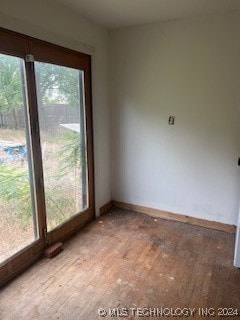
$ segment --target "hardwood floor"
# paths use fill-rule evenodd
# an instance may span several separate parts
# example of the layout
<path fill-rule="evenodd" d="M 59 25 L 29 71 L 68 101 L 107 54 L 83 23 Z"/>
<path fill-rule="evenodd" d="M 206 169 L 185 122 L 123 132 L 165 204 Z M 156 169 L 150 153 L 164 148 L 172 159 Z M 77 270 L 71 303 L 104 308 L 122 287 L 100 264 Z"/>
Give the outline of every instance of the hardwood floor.
<path fill-rule="evenodd" d="M 182 319 L 199 318 L 199 308 L 208 308 L 209 314 L 217 313 L 224 307 L 228 308 L 226 312 L 231 312 L 231 308 L 240 309 L 240 270 L 233 267 L 234 235 L 218 231 L 181 223 L 154 218 L 133 212 L 114 209 L 107 214 L 89 224 L 76 236 L 64 244 L 64 251 L 58 256 L 51 260 L 43 259 L 2 289 L 0 293 L 0 320 L 33 320 L 37 319 L 46 320 L 59 319 L 63 320 L 124 318 L 131 319 L 154 318 L 177 318 L 170 315 L 168 309 L 172 308 L 172 313 L 178 311 Z M 112 315 L 98 316 L 98 308 L 104 308 L 108 314 L 111 308 L 115 308 Z M 182 308 L 195 308 L 194 315 L 188 318 L 187 310 Z M 149 309 L 137 309 L 146 307 L 151 308 L 153 317 L 149 317 Z M 224 319 L 240 319 L 237 315 Z M 215 318 L 221 318 L 219 313 Z M 163 312 L 161 317 L 159 311 Z"/>

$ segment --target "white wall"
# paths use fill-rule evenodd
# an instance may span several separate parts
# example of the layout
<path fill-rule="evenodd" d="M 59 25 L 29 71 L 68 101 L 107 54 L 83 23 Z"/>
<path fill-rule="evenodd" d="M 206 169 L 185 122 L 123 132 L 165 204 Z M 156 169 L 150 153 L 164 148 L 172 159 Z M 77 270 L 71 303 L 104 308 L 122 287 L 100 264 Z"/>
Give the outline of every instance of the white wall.
<path fill-rule="evenodd" d="M 93 111 L 94 133 L 95 178 L 96 208 L 97 215 L 99 212 L 99 207 L 111 200 L 110 171 L 109 134 L 109 113 L 108 90 L 108 32 L 104 29 L 82 18 L 67 8 L 57 5 L 52 2 L 45 0 L 38 1 L 38 0 L 8 0 L 0 2 L 0 26 L 44 40 L 93 55 Z"/>
<path fill-rule="evenodd" d="M 239 75 L 240 50 L 237 36 L 238 16 L 233 14 L 222 15 L 208 16 L 144 26 L 113 30 L 110 35 L 111 55 L 111 78 L 112 168 L 112 198 L 116 200 L 136 204 L 224 223 L 236 224 L 239 203 L 240 187 L 240 167 L 236 166 L 240 152 L 240 103 L 238 94 L 240 86 Z M 169 115 L 176 115 L 176 124 L 172 126 L 167 125 Z"/>

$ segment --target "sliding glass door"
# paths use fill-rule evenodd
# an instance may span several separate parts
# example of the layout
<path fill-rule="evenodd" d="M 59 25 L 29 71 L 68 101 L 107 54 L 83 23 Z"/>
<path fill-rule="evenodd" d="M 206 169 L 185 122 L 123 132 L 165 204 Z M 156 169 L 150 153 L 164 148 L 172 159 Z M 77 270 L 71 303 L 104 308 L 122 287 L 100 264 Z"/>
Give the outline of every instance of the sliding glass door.
<path fill-rule="evenodd" d="M 87 167 L 85 112 L 84 85 L 84 75 L 82 71 L 57 65 L 39 62 L 35 62 L 35 71 L 36 77 L 38 109 L 43 166 L 44 185 L 47 221 L 47 230 L 49 231 L 59 226 L 75 215 L 88 208 Z"/>
<path fill-rule="evenodd" d="M 94 218 L 94 190 L 91 91 L 91 60 L 90 56 L 6 30 L 0 29 L 0 285 L 15 275 L 41 256 L 46 247 L 58 241 L 62 241 L 76 232 L 85 224 Z"/>

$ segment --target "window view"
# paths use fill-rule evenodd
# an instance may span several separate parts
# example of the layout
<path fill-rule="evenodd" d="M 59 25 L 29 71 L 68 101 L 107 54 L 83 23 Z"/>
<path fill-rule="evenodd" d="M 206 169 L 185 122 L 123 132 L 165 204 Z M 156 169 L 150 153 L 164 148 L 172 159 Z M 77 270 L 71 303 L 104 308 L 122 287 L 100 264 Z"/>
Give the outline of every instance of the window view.
<path fill-rule="evenodd" d="M 35 66 L 37 89 L 39 122 L 43 165 L 45 195 L 47 219 L 47 227 L 48 231 L 53 229 L 84 209 L 88 208 L 87 181 L 87 170 L 84 105 L 83 84 L 83 72 L 78 70 L 51 64 L 36 62 Z"/>
<path fill-rule="evenodd" d="M 26 98 L 25 95 L 25 85 L 24 62 L 22 59 L 6 55 L 0 54 L 0 263 L 29 244 L 33 242 L 37 237 L 34 203 L 33 201 L 34 197 L 32 186 L 32 172 L 31 153 L 29 139 Z"/>

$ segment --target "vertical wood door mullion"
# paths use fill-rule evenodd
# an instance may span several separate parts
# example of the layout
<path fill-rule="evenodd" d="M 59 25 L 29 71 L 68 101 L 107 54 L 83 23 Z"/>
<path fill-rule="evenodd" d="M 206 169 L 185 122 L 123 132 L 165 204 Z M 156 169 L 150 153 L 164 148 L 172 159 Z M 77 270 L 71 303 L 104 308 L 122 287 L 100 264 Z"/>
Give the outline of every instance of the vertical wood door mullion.
<path fill-rule="evenodd" d="M 46 227 L 47 229 L 46 220 L 46 211 L 44 190 L 43 175 L 42 161 L 42 157 L 40 139 L 40 135 L 38 117 L 38 108 L 37 99 L 36 84 L 35 75 L 34 62 L 25 62 L 26 73 L 26 77 L 28 92 L 29 118 L 31 134 L 32 156 L 34 171 L 35 198 L 36 204 L 36 210 L 38 230 L 40 239 L 45 239 L 46 235 Z"/>

